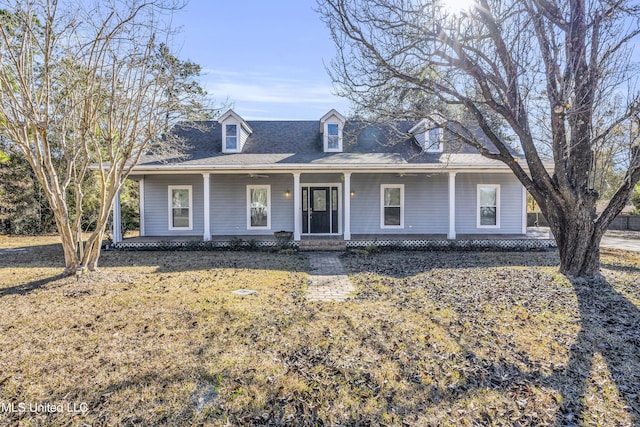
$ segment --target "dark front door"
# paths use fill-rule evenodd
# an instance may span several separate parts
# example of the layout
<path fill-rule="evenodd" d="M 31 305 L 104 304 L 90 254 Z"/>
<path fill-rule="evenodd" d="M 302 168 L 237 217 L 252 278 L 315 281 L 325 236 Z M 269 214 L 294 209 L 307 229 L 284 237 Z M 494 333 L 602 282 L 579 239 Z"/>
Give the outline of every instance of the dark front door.
<path fill-rule="evenodd" d="M 332 213 L 330 203 L 330 189 L 326 187 L 311 187 L 310 190 L 309 206 L 310 224 L 310 233 L 331 233 L 330 225 Z"/>

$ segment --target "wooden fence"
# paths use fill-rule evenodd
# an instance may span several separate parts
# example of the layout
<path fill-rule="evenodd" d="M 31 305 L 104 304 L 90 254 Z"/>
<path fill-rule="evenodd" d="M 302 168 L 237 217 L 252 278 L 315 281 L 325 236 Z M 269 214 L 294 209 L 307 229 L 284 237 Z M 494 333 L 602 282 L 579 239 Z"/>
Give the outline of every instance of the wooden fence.
<path fill-rule="evenodd" d="M 640 215 L 621 215 L 616 217 L 609 227 L 610 230 L 623 230 L 640 231 Z M 540 213 L 528 213 L 528 218 L 527 220 L 528 226 L 536 226 L 535 222 L 537 221 L 539 226 L 548 226 L 548 223 L 545 217 Z"/>

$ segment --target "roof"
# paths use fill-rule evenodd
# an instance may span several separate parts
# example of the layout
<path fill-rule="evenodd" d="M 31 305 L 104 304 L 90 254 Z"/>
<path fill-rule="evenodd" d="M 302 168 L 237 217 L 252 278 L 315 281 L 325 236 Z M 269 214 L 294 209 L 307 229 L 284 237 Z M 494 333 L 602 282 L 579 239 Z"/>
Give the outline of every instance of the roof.
<path fill-rule="evenodd" d="M 322 135 L 319 130 L 319 121 L 311 121 L 245 121 L 253 131 L 245 143 L 241 153 L 227 154 L 222 153 L 222 129 L 218 121 L 194 122 L 183 122 L 174 127 L 171 135 L 179 137 L 183 146 L 182 156 L 160 158 L 152 155 L 144 156 L 134 170 L 148 170 L 171 169 L 178 170 L 233 169 L 246 167 L 278 169 L 308 168 L 329 169 L 342 167 L 359 168 L 438 168 L 449 169 L 458 167 L 475 168 L 508 169 L 503 163 L 483 157 L 474 148 L 448 137 L 445 131 L 443 153 L 424 153 L 409 131 L 417 122 L 400 121 L 390 124 L 373 124 L 362 121 L 346 121 L 343 132 L 343 153 L 323 153 Z"/>

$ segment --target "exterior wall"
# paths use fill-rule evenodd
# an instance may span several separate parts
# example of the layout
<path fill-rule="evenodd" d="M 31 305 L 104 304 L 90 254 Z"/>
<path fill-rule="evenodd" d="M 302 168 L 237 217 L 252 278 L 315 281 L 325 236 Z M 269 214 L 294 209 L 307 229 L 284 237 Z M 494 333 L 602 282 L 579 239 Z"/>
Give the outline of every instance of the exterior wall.
<path fill-rule="evenodd" d="M 446 234 L 448 229 L 448 176 L 444 174 L 417 174 L 413 176 L 400 177 L 395 174 L 355 174 L 351 175 L 351 190 L 355 193 L 351 200 L 351 234 Z M 404 225 L 403 229 L 395 228 L 381 228 L 381 184 L 404 184 Z"/>
<path fill-rule="evenodd" d="M 146 175 L 144 189 L 145 234 L 148 236 L 168 236 L 197 235 L 202 236 L 204 231 L 203 220 L 203 180 L 202 175 L 168 175 L 164 176 L 152 175 Z M 192 230 L 169 230 L 169 212 L 168 185 L 192 185 L 193 217 L 193 223 Z"/>
<path fill-rule="evenodd" d="M 249 235 L 271 235 L 277 230 L 293 231 L 294 220 L 293 203 L 293 176 L 289 174 L 266 174 L 269 178 L 252 178 L 246 175 L 221 175 L 211 174 L 210 199 L 211 204 L 210 213 L 211 229 L 212 235 L 226 235 L 230 236 Z M 270 204 L 271 228 L 267 230 L 247 230 L 247 185 L 270 185 Z M 291 194 L 288 198 L 285 194 L 286 190 Z"/>
<path fill-rule="evenodd" d="M 515 176 L 510 173 L 489 173 L 485 174 L 473 173 L 457 173 L 456 178 L 456 233 L 461 234 L 521 234 L 522 230 L 523 215 L 522 208 L 523 204 L 522 199 L 523 195 L 522 186 Z M 500 205 L 498 211 L 500 218 L 500 228 L 477 228 L 478 203 L 477 198 L 477 184 L 500 184 Z"/>
<path fill-rule="evenodd" d="M 448 173 L 419 174 L 401 177 L 396 174 L 364 174 L 352 173 L 351 178 L 351 189 L 355 193 L 351 199 L 351 234 L 446 234 L 448 230 Z M 212 235 L 270 235 L 279 230 L 294 231 L 293 192 L 293 176 L 289 174 L 267 174 L 268 178 L 252 178 L 246 175 L 224 175 L 210 174 L 210 227 Z M 500 174 L 458 173 L 456 177 L 456 234 L 521 234 L 523 221 L 522 202 L 523 193 L 521 185 L 511 173 Z M 204 231 L 203 178 L 199 175 L 147 175 L 145 179 L 144 192 L 145 231 L 147 236 L 173 236 L 185 235 L 202 236 Z M 169 230 L 168 185 L 191 185 L 193 202 L 193 230 Z M 247 230 L 247 185 L 270 185 L 270 203 L 271 229 Z M 381 184 L 404 184 L 404 228 L 381 228 Z M 500 184 L 500 228 L 477 228 L 477 184 Z M 302 173 L 301 185 L 313 183 L 338 183 L 344 188 L 342 174 L 310 174 Z M 340 210 L 344 214 L 344 197 L 351 197 L 343 191 Z"/>

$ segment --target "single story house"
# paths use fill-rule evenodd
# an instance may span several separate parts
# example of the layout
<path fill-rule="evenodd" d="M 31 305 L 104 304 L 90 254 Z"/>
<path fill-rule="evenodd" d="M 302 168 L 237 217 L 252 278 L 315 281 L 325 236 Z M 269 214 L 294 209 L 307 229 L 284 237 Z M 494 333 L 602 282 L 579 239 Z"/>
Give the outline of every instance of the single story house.
<path fill-rule="evenodd" d="M 196 236 L 205 241 L 236 237 L 266 239 L 281 230 L 292 232 L 294 242 L 321 237 L 348 242 L 380 240 L 386 238 L 423 239 L 437 237 L 443 239 L 480 238 L 490 235 L 518 239 L 527 233 L 526 191 L 505 164 L 484 157 L 470 147 L 456 142 L 447 129 L 435 128 L 428 118 L 417 122 L 399 121 L 388 125 L 370 124 L 357 120 L 349 120 L 333 109 L 316 121 L 247 121 L 230 109 L 216 121 L 200 122 L 195 126 L 180 124 L 172 131 L 182 139 L 185 149 L 183 156 L 160 159 L 150 155 L 141 159 L 131 176 L 140 186 L 140 235 L 162 238 Z M 114 244 L 123 240 L 119 229 L 119 200 L 114 205 Z"/>

